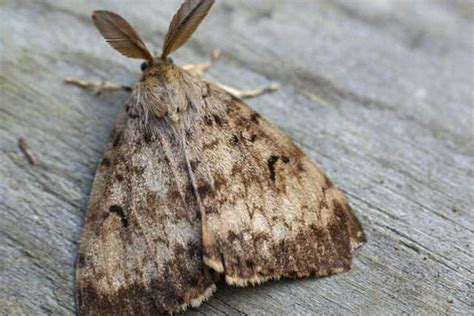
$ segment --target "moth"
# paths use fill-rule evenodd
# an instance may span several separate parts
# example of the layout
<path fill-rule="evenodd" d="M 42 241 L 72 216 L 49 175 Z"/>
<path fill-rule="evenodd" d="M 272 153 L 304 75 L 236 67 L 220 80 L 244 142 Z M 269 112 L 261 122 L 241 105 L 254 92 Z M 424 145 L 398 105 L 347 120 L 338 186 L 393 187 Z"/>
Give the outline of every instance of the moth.
<path fill-rule="evenodd" d="M 187 0 L 171 20 L 160 57 L 150 52 L 137 32 L 119 15 L 106 11 L 93 11 L 93 20 L 102 35 L 112 47 L 127 57 L 145 60 L 141 79 L 133 88 L 115 124 L 94 181 L 87 213 L 80 240 L 76 269 L 76 297 L 79 315 L 148 315 L 177 313 L 189 307 L 197 307 L 212 295 L 220 278 L 232 285 L 245 286 L 281 278 L 320 277 L 348 270 L 351 264 L 352 252 L 364 243 L 366 238 L 361 226 L 340 190 L 322 172 L 286 135 L 222 86 L 202 80 L 199 74 L 205 67 L 178 67 L 168 56 L 186 42 L 210 10 L 214 0 Z"/>

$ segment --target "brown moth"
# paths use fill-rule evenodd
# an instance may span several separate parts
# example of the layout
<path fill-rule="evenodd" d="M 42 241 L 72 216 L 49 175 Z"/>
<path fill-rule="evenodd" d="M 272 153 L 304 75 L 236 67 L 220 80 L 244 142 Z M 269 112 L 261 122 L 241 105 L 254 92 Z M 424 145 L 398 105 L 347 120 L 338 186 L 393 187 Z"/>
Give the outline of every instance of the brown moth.
<path fill-rule="evenodd" d="M 325 276 L 350 269 L 352 252 L 366 240 L 363 230 L 343 195 L 324 174 L 287 136 L 244 103 L 221 88 L 173 64 L 168 55 L 186 42 L 211 8 L 214 0 L 188 0 L 181 7 L 171 22 L 160 57 L 154 57 L 136 31 L 119 15 L 106 11 L 95 11 L 92 16 L 96 26 L 111 46 L 126 56 L 146 60 L 141 80 L 135 85 L 117 120 L 95 178 L 80 242 L 76 271 L 76 289 L 78 309 L 80 315 L 152 315 L 180 312 L 189 306 L 196 307 L 211 296 L 216 287 L 215 283 L 222 275 L 229 284 L 244 286 L 282 277 Z"/>

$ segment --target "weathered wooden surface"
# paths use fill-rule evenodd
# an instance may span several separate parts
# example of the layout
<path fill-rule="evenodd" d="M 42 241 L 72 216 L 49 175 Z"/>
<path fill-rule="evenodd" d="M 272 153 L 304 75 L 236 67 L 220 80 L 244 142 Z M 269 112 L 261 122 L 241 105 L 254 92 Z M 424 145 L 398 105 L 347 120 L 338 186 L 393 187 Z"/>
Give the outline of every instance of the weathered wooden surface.
<path fill-rule="evenodd" d="M 473 132 L 474 10 L 472 1 L 423 0 L 411 1 L 228 1 L 218 1 L 210 16 L 190 42 L 174 55 L 176 63 L 201 62 L 216 46 L 224 51 L 224 58 L 207 77 L 240 87 L 253 87 L 278 82 L 283 88 L 278 92 L 248 102 L 288 133 L 327 173 L 346 193 L 368 233 L 369 242 L 356 254 L 352 271 L 329 278 L 273 282 L 258 287 L 242 289 L 220 285 L 216 295 L 193 314 L 272 315 L 295 314 L 419 314 L 468 314 L 473 308 L 473 239 L 473 176 L 474 154 Z M 149 44 L 157 50 L 178 1 L 60 1 L 0 0 L 0 80 L 1 84 L 0 129 L 0 314 L 37 315 L 43 314 L 66 315 L 74 313 L 73 286 L 73 268 L 77 242 L 95 170 L 118 110 L 126 98 L 126 93 L 96 97 L 89 92 L 62 84 L 63 78 L 70 75 L 88 79 L 109 79 L 130 84 L 140 75 L 139 63 L 116 54 L 101 38 L 88 17 L 91 9 L 104 8 L 118 11 L 131 20 Z M 17 147 L 18 136 L 25 136 L 40 161 L 38 166 L 31 166 Z"/>

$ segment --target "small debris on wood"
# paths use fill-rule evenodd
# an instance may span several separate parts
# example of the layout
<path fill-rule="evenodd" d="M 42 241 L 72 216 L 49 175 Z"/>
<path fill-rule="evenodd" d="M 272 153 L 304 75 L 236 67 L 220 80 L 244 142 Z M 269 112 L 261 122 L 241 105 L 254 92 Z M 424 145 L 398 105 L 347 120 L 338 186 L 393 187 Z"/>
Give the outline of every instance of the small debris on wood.
<path fill-rule="evenodd" d="M 36 165 L 38 164 L 38 160 L 37 159 L 32 152 L 29 147 L 26 138 L 22 137 L 19 137 L 18 141 L 18 145 L 20 149 L 26 157 L 30 164 L 32 165 Z"/>

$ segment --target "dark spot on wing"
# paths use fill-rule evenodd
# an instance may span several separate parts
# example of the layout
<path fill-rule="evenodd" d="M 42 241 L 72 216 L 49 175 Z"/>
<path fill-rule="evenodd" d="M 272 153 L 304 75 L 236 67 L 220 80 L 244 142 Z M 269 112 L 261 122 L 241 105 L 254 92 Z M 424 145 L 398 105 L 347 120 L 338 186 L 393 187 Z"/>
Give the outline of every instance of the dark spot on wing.
<path fill-rule="evenodd" d="M 233 144 L 234 146 L 239 144 L 240 142 L 240 140 L 238 136 L 234 134 L 235 135 L 232 135 L 231 142 L 232 146 Z"/>
<path fill-rule="evenodd" d="M 148 130 L 145 130 L 144 135 L 144 140 L 146 143 L 150 143 L 152 140 L 152 132 Z"/>
<path fill-rule="evenodd" d="M 116 204 L 112 205 L 109 208 L 110 213 L 116 214 L 116 215 L 120 217 L 121 223 L 124 228 L 128 227 L 128 217 L 124 212 L 122 207 Z"/>
<path fill-rule="evenodd" d="M 249 141 L 253 143 L 253 141 L 254 143 L 257 137 L 255 134 L 252 134 L 250 137 Z"/>
<path fill-rule="evenodd" d="M 217 125 L 221 126 L 222 125 L 222 121 L 220 117 L 216 114 L 213 114 L 214 121 L 215 121 Z"/>
<path fill-rule="evenodd" d="M 186 130 L 185 132 L 185 136 L 187 140 L 191 139 L 192 133 L 190 130 Z"/>
<path fill-rule="evenodd" d="M 130 118 L 134 119 L 139 117 L 138 113 L 135 107 L 133 107 L 128 104 L 125 105 L 125 110 L 126 112 Z"/>
<path fill-rule="evenodd" d="M 323 190 L 323 197 L 320 202 L 319 208 L 322 209 L 327 209 L 329 208 L 325 194 L 325 190 Z"/>
<path fill-rule="evenodd" d="M 235 233 L 233 231 L 229 231 L 228 235 L 227 236 L 227 240 L 231 245 L 235 240 L 239 239 L 239 236 Z"/>
<path fill-rule="evenodd" d="M 260 117 L 261 119 L 261 115 L 257 113 L 253 113 L 250 117 L 250 120 L 255 123 L 258 124 L 259 122 Z"/>
<path fill-rule="evenodd" d="M 145 171 L 146 168 L 143 166 L 136 166 L 136 167 L 132 169 L 132 171 L 139 175 L 142 175 Z"/>
<path fill-rule="evenodd" d="M 257 244 L 261 242 L 271 240 L 271 236 L 266 232 L 258 232 L 253 235 L 254 243 Z"/>
<path fill-rule="evenodd" d="M 214 187 L 216 191 L 220 191 L 220 190 L 227 182 L 226 178 L 221 174 L 220 173 L 216 173 L 216 175 L 214 177 Z"/>
<path fill-rule="evenodd" d="M 82 267 L 84 265 L 85 261 L 85 254 L 80 252 L 78 254 L 77 261 L 77 265 L 78 267 Z"/>
<path fill-rule="evenodd" d="M 202 255 L 202 247 L 201 245 L 194 242 L 191 242 L 187 244 L 187 254 L 189 258 L 193 258 L 200 259 L 201 261 Z"/>
<path fill-rule="evenodd" d="M 200 283 L 201 279 L 202 278 L 197 275 L 192 275 L 194 276 L 190 276 L 187 280 L 189 284 L 193 287 L 197 286 Z"/>
<path fill-rule="evenodd" d="M 297 165 L 297 171 L 300 172 L 304 172 L 306 171 L 302 163 L 300 161 Z"/>
<path fill-rule="evenodd" d="M 109 167 L 111 164 L 110 159 L 106 157 L 103 157 L 103 158 L 100 164 L 102 166 Z"/>
<path fill-rule="evenodd" d="M 142 145 L 142 141 L 144 141 L 140 138 L 136 138 L 135 137 L 134 142 L 137 146 L 137 147 L 141 147 Z"/>
<path fill-rule="evenodd" d="M 316 224 L 312 223 L 309 225 L 310 230 L 314 231 L 318 231 L 319 229 L 319 228 Z"/>
<path fill-rule="evenodd" d="M 113 142 L 113 147 L 115 147 L 119 145 L 122 137 L 122 132 L 118 132 L 114 135 Z"/>
<path fill-rule="evenodd" d="M 133 109 L 129 111 L 128 114 L 129 118 L 134 119 L 138 118 L 139 117 L 138 112 L 134 109 Z"/>
<path fill-rule="evenodd" d="M 210 117 L 206 115 L 204 118 L 204 123 L 209 126 L 212 126 L 213 125 L 213 121 Z"/>
<path fill-rule="evenodd" d="M 200 163 L 201 162 L 197 160 L 194 160 L 190 161 L 191 170 L 194 172 L 194 170 L 195 172 L 197 168 Z"/>
<path fill-rule="evenodd" d="M 150 64 L 146 61 L 144 61 L 143 63 L 142 61 L 140 68 L 142 71 L 142 72 L 146 70 L 146 69 L 149 65 Z"/>
<path fill-rule="evenodd" d="M 231 171 L 231 175 L 234 177 L 240 174 L 242 174 L 242 170 L 243 170 L 242 164 L 237 163 L 233 163 L 235 164 L 233 165 Z"/>
<path fill-rule="evenodd" d="M 212 188 L 209 183 L 204 183 L 204 184 L 199 185 L 197 189 L 199 194 L 202 195 L 207 195 L 212 189 Z"/>
<path fill-rule="evenodd" d="M 278 159 L 278 156 L 271 155 L 267 162 L 267 163 L 270 174 L 270 177 L 272 181 L 275 181 L 276 177 L 275 165 Z"/>
<path fill-rule="evenodd" d="M 190 182 L 186 185 L 186 192 L 193 192 L 194 190 L 193 184 Z"/>
<path fill-rule="evenodd" d="M 176 256 L 180 257 L 184 255 L 185 255 L 186 252 L 186 248 L 181 244 L 177 243 L 174 248 L 174 252 Z"/>
<path fill-rule="evenodd" d="M 286 156 L 281 156 L 281 160 L 285 163 L 289 163 L 290 159 Z"/>
<path fill-rule="evenodd" d="M 209 142 L 204 142 L 203 147 L 204 150 L 213 150 L 215 146 L 216 147 L 219 143 L 220 142 L 216 139 Z"/>
<path fill-rule="evenodd" d="M 251 259 L 246 259 L 245 263 L 246 263 L 247 268 L 253 270 L 255 265 L 254 261 Z"/>
<path fill-rule="evenodd" d="M 167 194 L 167 198 L 172 201 L 177 201 L 175 200 L 181 199 L 181 195 L 179 191 L 178 190 L 174 190 L 172 191 Z"/>
<path fill-rule="evenodd" d="M 122 182 L 124 179 L 123 175 L 121 174 L 116 174 L 116 179 L 120 182 Z"/>

